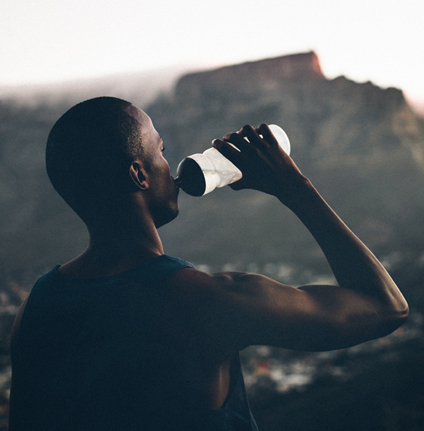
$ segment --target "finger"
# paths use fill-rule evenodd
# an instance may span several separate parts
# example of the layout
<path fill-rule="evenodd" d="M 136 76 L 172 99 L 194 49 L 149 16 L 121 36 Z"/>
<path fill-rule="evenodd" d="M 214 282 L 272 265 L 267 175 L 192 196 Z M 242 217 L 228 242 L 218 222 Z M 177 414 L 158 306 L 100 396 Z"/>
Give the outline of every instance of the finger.
<path fill-rule="evenodd" d="M 269 143 L 269 144 L 278 145 L 278 142 L 272 133 L 268 125 L 266 124 L 262 124 L 256 129 L 257 131 L 257 133 L 261 135 L 265 141 Z"/>
<path fill-rule="evenodd" d="M 221 154 L 229 160 L 235 165 L 237 166 L 237 160 L 239 159 L 240 155 L 240 150 L 239 150 L 232 145 L 233 144 L 219 139 L 216 139 L 212 141 L 212 146 L 218 150 Z"/>
<path fill-rule="evenodd" d="M 265 143 L 263 141 L 261 137 L 258 133 L 252 126 L 248 125 L 246 125 L 241 129 L 240 134 L 247 138 L 251 144 L 251 145 L 256 147 L 263 148 Z"/>
<path fill-rule="evenodd" d="M 248 153 L 252 151 L 253 148 L 249 141 L 248 141 L 238 132 L 236 133 L 232 133 L 225 135 L 224 140 L 225 141 L 237 147 L 240 151 L 244 153 Z"/>

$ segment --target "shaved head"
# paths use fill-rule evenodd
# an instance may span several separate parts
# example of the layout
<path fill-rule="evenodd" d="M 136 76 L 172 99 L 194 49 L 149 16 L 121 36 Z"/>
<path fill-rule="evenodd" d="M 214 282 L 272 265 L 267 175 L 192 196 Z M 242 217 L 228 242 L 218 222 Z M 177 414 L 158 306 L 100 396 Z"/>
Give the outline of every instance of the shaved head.
<path fill-rule="evenodd" d="M 133 160 L 142 157 L 142 141 L 140 123 L 133 115 L 133 108 L 138 109 L 129 102 L 121 99 L 110 97 L 100 97 L 83 102 L 71 108 L 56 122 L 49 135 L 46 148 L 46 166 L 48 175 L 55 189 L 70 206 L 81 216 L 94 202 L 99 203 L 99 199 L 107 199 L 126 190 L 130 185 L 128 170 Z"/>

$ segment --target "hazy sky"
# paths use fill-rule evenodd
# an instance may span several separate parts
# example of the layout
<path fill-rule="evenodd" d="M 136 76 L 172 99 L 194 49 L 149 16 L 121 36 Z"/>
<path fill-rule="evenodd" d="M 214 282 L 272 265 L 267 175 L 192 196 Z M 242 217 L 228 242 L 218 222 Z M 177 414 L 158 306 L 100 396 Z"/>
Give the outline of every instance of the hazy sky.
<path fill-rule="evenodd" d="M 424 0 L 181 0 L 0 0 L 0 86 L 30 83 L 41 83 L 107 75 L 119 72 L 131 72 L 183 65 L 193 68 L 200 66 L 214 66 L 313 50 L 319 55 L 324 73 L 331 78 L 341 74 L 360 82 L 370 80 L 379 85 L 401 87 L 410 97 L 424 100 Z"/>

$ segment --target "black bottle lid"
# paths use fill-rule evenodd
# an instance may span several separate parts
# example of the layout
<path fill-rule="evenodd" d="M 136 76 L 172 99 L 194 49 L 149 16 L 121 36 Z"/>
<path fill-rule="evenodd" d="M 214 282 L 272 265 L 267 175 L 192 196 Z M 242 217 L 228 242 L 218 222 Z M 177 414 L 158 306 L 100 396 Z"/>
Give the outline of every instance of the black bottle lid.
<path fill-rule="evenodd" d="M 192 196 L 201 196 L 204 194 L 206 187 L 206 182 L 202 170 L 195 160 L 188 157 L 182 160 L 177 169 L 177 177 L 175 181 L 178 187 L 180 187 L 183 191 Z"/>

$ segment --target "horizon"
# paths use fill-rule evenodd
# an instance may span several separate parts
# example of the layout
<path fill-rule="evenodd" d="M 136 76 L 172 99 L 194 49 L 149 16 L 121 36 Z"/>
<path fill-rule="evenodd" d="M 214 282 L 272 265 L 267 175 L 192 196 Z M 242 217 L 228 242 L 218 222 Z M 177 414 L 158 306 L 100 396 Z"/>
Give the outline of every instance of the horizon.
<path fill-rule="evenodd" d="M 117 92 L 122 93 L 123 91 L 129 95 L 132 87 L 137 85 L 141 80 L 152 81 L 156 82 L 157 91 L 171 88 L 179 78 L 187 74 L 216 70 L 222 68 L 240 65 L 246 63 L 258 62 L 274 58 L 294 56 L 307 53 L 304 51 L 263 58 L 247 60 L 236 63 L 202 66 L 171 66 L 154 69 L 106 74 L 94 77 L 76 78 L 50 82 L 17 84 L 13 85 L 2 85 L 0 82 L 0 98 L 14 98 L 23 101 L 22 97 L 28 97 L 28 104 L 36 102 L 38 97 L 52 96 L 55 91 L 60 93 L 54 94 L 58 98 L 62 98 L 68 91 L 84 93 L 87 92 L 89 87 L 93 91 L 93 83 L 97 81 L 97 86 L 108 85 L 112 83 L 118 84 L 120 88 Z M 356 80 L 345 74 L 329 77 L 322 68 L 321 60 L 318 54 L 314 50 L 309 50 L 317 55 L 320 67 L 325 79 L 331 80 L 339 76 L 343 76 L 347 79 L 359 83 L 371 82 L 374 85 L 384 89 L 391 88 L 395 88 L 402 91 L 406 100 L 418 115 L 424 116 L 424 96 L 416 98 L 407 93 L 401 88 L 393 86 L 384 87 L 371 80 L 361 82 Z M 130 79 L 129 84 L 124 84 L 124 79 Z M 146 99 L 152 99 L 155 97 L 151 96 Z"/>
<path fill-rule="evenodd" d="M 336 0 L 288 0 L 283 4 L 274 0 L 264 0 L 259 4 L 254 0 L 224 0 L 206 1 L 199 4 L 187 0 L 171 3 L 164 0 L 143 4 L 135 0 L 103 2 L 99 0 L 63 0 L 60 4 L 52 1 L 29 3 L 25 0 L 4 0 L 0 5 L 0 33 L 1 41 L 0 87 L 5 88 L 72 82 L 130 73 L 141 73 L 174 67 L 181 69 L 205 69 L 314 50 L 318 55 L 324 75 L 330 79 L 342 75 L 356 82 L 371 82 L 383 88 L 392 87 L 399 88 L 411 99 L 424 101 L 424 82 L 421 71 L 424 67 L 424 54 L 420 45 L 424 39 L 424 27 L 421 22 L 424 15 L 424 2 L 417 0 L 402 2 L 394 0 L 359 0 L 353 4 L 342 4 Z"/>

